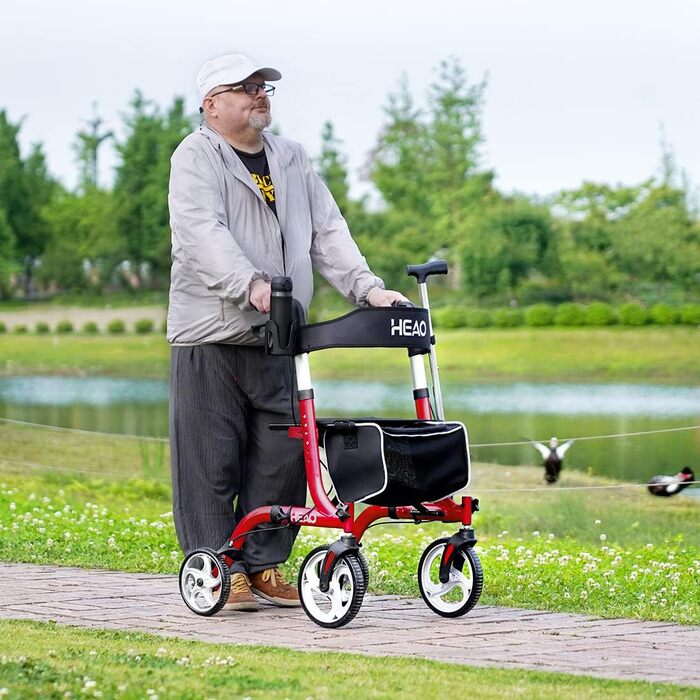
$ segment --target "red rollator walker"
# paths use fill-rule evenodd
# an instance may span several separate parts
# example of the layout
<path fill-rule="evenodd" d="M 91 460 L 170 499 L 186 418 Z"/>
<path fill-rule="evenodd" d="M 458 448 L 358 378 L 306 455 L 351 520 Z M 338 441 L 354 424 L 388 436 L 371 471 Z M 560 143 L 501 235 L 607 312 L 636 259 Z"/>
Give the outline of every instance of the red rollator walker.
<path fill-rule="evenodd" d="M 298 576 L 298 590 L 305 613 L 321 627 L 339 628 L 352 620 L 360 609 L 368 585 L 369 567 L 360 549 L 363 535 L 372 524 L 381 519 L 427 522 L 460 523 L 455 535 L 434 540 L 423 552 L 418 568 L 418 584 L 423 599 L 430 609 L 443 617 L 458 617 L 470 611 L 479 599 L 483 584 L 482 568 L 474 547 L 476 540 L 471 525 L 473 513 L 478 510 L 478 500 L 467 496 L 451 497 L 470 484 L 469 436 L 463 423 L 445 422 L 427 291 L 427 276 L 447 273 L 447 262 L 440 260 L 406 267 L 407 274 L 417 279 L 422 309 L 406 303 L 391 307 L 359 309 L 332 321 L 303 325 L 301 307 L 292 297 L 292 281 L 285 277 L 273 278 L 270 317 L 264 329 L 268 353 L 293 357 L 296 373 L 299 419 L 291 424 L 270 424 L 270 430 L 286 430 L 291 439 L 302 440 L 308 485 L 313 507 L 277 505 L 260 507 L 245 515 L 220 550 L 200 549 L 186 556 L 179 573 L 180 592 L 187 606 L 198 615 L 210 616 L 220 611 L 227 601 L 231 583 L 230 564 L 240 558 L 246 538 L 262 525 L 282 527 L 305 526 L 340 529 L 340 538 L 307 554 Z M 408 349 L 417 419 L 337 418 L 316 418 L 309 358 L 311 352 L 334 347 L 383 347 Z M 428 354 L 435 411 L 431 404 L 424 359 Z M 327 494 L 321 469 L 327 469 L 333 488 Z"/>

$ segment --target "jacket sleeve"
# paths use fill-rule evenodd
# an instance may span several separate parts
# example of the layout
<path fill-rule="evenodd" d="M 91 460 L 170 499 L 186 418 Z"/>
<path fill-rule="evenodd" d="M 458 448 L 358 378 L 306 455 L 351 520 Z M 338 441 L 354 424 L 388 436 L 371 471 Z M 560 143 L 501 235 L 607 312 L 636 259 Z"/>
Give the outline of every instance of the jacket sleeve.
<path fill-rule="evenodd" d="M 184 263 L 190 267 L 212 293 L 235 304 L 243 310 L 250 310 L 249 289 L 251 282 L 259 278 L 270 281 L 267 273 L 254 267 L 237 243 L 228 227 L 224 205 L 223 188 L 216 171 L 206 154 L 184 141 L 172 155 L 169 191 L 169 204 L 173 243 L 173 256 L 181 254 Z"/>
<path fill-rule="evenodd" d="M 312 233 L 311 256 L 314 265 L 327 281 L 352 303 L 359 306 L 367 306 L 367 296 L 370 290 L 376 287 L 384 288 L 384 281 L 372 273 L 365 259 L 351 236 L 348 226 L 327 186 L 313 169 L 307 155 L 302 151 L 312 217 Z"/>

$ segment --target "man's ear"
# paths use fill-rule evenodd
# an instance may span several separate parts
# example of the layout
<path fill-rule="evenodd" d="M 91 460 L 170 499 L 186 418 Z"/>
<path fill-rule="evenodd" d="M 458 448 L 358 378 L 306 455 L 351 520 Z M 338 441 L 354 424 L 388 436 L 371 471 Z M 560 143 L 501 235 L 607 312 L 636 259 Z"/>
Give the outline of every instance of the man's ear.
<path fill-rule="evenodd" d="M 200 114 L 203 114 L 207 116 L 215 116 L 214 112 L 215 112 L 214 104 L 210 97 L 206 97 L 203 102 L 200 108 Z"/>

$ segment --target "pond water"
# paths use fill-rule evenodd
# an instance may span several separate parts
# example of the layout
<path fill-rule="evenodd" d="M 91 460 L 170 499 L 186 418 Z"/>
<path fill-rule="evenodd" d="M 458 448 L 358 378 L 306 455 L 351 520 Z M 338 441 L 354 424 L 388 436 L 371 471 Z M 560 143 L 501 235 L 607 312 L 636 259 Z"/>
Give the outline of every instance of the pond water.
<path fill-rule="evenodd" d="M 700 387 L 629 384 L 516 383 L 448 383 L 443 386 L 447 418 L 463 421 L 468 429 L 475 460 L 517 465 L 538 463 L 542 460 L 530 445 L 492 445 L 529 439 L 548 440 L 552 435 L 561 438 L 612 435 L 700 425 Z M 166 437 L 168 389 L 166 381 L 105 378 L 32 377 L 0 377 L 0 417 L 95 431 Z M 645 481 L 654 474 L 675 473 L 687 464 L 700 473 L 700 429 L 679 432 L 579 441 L 567 452 L 565 467 L 635 481 Z M 316 381 L 317 415 L 324 416 L 376 415 L 409 417 L 412 409 L 411 386 L 378 382 Z"/>

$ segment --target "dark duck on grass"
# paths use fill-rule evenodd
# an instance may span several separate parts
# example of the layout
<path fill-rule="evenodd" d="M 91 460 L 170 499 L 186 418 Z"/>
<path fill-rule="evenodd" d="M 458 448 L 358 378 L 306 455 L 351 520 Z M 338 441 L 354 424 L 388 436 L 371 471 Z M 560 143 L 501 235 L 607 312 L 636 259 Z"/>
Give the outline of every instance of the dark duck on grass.
<path fill-rule="evenodd" d="M 695 479 L 693 471 L 690 467 L 685 466 L 679 473 L 673 476 L 667 475 L 657 475 L 652 477 L 648 482 L 648 490 L 653 495 L 663 497 L 669 497 L 678 493 L 689 486 Z"/>
<path fill-rule="evenodd" d="M 558 480 L 562 467 L 563 459 L 564 455 L 574 442 L 574 440 L 569 440 L 560 445 L 557 437 L 552 437 L 549 442 L 548 446 L 540 442 L 532 441 L 530 442 L 540 453 L 544 457 L 545 481 L 549 483 L 554 483 Z"/>

